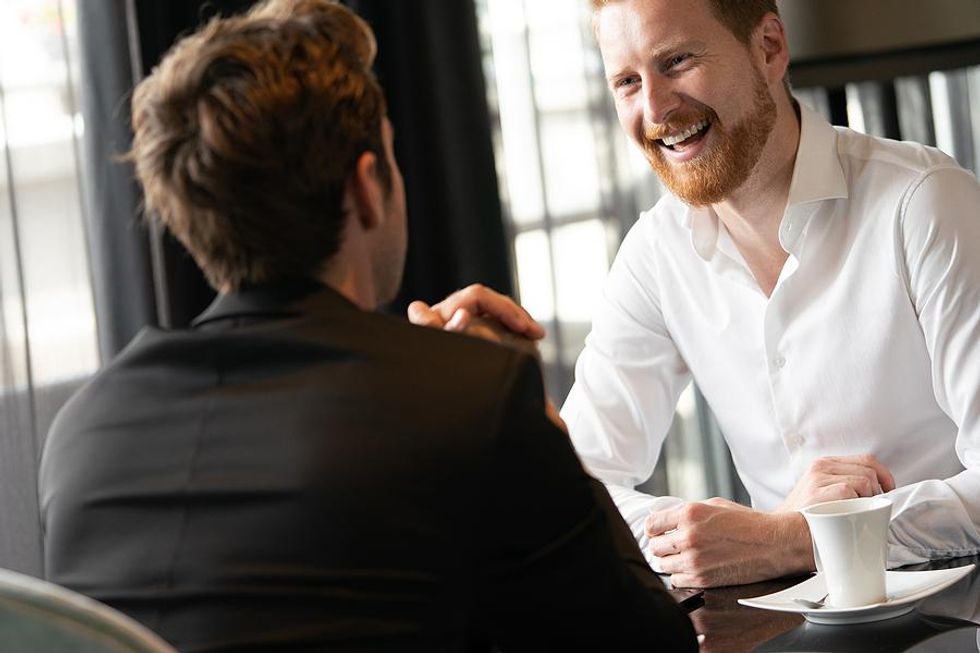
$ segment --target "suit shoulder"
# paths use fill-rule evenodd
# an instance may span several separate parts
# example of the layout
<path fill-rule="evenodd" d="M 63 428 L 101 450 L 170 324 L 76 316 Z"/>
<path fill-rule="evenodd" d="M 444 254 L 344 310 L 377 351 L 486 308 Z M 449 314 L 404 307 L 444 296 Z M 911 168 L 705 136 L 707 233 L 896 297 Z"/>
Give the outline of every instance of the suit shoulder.
<path fill-rule="evenodd" d="M 419 326 L 391 316 L 378 316 L 379 328 L 375 345 L 394 361 L 402 365 L 417 366 L 427 374 L 442 374 L 458 372 L 461 368 L 471 368 L 480 376 L 488 378 L 499 384 L 503 377 L 515 374 L 517 369 L 532 363 L 532 357 L 514 348 L 491 342 L 481 338 Z"/>

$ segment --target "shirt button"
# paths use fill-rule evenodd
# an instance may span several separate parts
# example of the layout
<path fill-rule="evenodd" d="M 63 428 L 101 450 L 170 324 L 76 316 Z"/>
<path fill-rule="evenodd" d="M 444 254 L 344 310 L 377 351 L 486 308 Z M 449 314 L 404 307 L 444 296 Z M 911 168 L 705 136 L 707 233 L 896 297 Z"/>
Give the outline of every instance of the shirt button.
<path fill-rule="evenodd" d="M 795 433 L 788 436 L 788 440 L 794 447 L 798 448 L 802 447 L 804 443 L 804 439 L 802 435 L 798 433 Z"/>
<path fill-rule="evenodd" d="M 786 359 L 782 356 L 778 356 L 773 359 L 773 364 L 776 369 L 782 369 L 786 363 Z"/>

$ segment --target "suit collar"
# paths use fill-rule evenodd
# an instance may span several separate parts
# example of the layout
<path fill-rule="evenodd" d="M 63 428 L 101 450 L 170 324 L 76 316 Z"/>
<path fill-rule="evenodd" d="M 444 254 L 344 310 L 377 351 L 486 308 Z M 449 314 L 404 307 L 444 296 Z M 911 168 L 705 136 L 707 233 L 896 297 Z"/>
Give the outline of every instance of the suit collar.
<path fill-rule="evenodd" d="M 204 325 L 227 319 L 282 318 L 295 317 L 313 312 L 361 311 L 357 306 L 334 289 L 313 280 L 292 280 L 276 283 L 245 287 L 238 291 L 226 294 L 220 293 L 206 310 L 191 323 L 192 328 L 199 328 Z"/>

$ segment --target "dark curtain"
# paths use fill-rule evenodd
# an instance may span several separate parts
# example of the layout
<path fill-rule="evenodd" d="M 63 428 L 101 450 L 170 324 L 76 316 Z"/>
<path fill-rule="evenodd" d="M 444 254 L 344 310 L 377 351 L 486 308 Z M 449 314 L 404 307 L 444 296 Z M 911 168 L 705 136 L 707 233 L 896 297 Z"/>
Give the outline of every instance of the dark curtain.
<path fill-rule="evenodd" d="M 86 133 L 83 143 L 83 173 L 87 190 L 87 227 L 100 348 L 104 363 L 121 349 L 143 325 L 156 323 L 157 319 L 152 283 L 152 273 L 147 232 L 138 212 L 139 194 L 130 166 L 116 162 L 117 157 L 128 150 L 131 139 L 128 98 L 134 79 L 127 24 L 126 0 L 84 0 L 78 3 L 78 23 L 80 58 L 80 95 Z"/>
<path fill-rule="evenodd" d="M 496 178 L 474 6 L 471 2 L 355 0 L 349 3 L 376 28 L 379 43 L 378 74 L 386 92 L 391 119 L 396 131 L 396 153 L 405 178 L 408 203 L 410 240 L 404 285 L 391 310 L 401 314 L 410 299 L 436 300 L 464 285 L 479 281 L 510 293 L 510 266 Z M 142 224 L 130 166 L 112 160 L 129 147 L 128 104 L 132 81 L 152 69 L 175 41 L 215 15 L 239 12 L 254 4 L 251 0 L 87 0 L 79 3 L 82 29 L 88 168 L 94 172 L 90 181 L 92 254 L 103 355 L 110 359 L 145 323 L 182 328 L 209 303 L 214 294 L 191 259 L 172 238 Z"/>
<path fill-rule="evenodd" d="M 510 295 L 511 287 L 509 251 L 503 227 L 474 2 L 435 1 L 347 0 L 349 4 L 374 27 L 379 46 L 377 74 L 386 92 L 390 116 L 396 130 L 395 150 L 406 181 L 410 236 L 403 290 L 392 307 L 401 311 L 410 300 L 419 298 L 434 301 L 469 283 L 482 282 Z"/>

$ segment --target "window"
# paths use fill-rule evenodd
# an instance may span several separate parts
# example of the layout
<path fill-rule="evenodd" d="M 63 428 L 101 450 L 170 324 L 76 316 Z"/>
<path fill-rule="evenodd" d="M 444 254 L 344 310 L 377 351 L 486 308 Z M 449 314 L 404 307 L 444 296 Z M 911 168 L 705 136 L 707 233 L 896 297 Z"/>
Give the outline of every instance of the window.
<path fill-rule="evenodd" d="M 0 337 L 3 390 L 52 384 L 90 374 L 98 365 L 96 332 L 84 230 L 79 180 L 78 143 L 84 129 L 76 100 L 76 31 L 74 3 L 61 0 L 8 0 L 0 4 L 0 212 Z"/>

